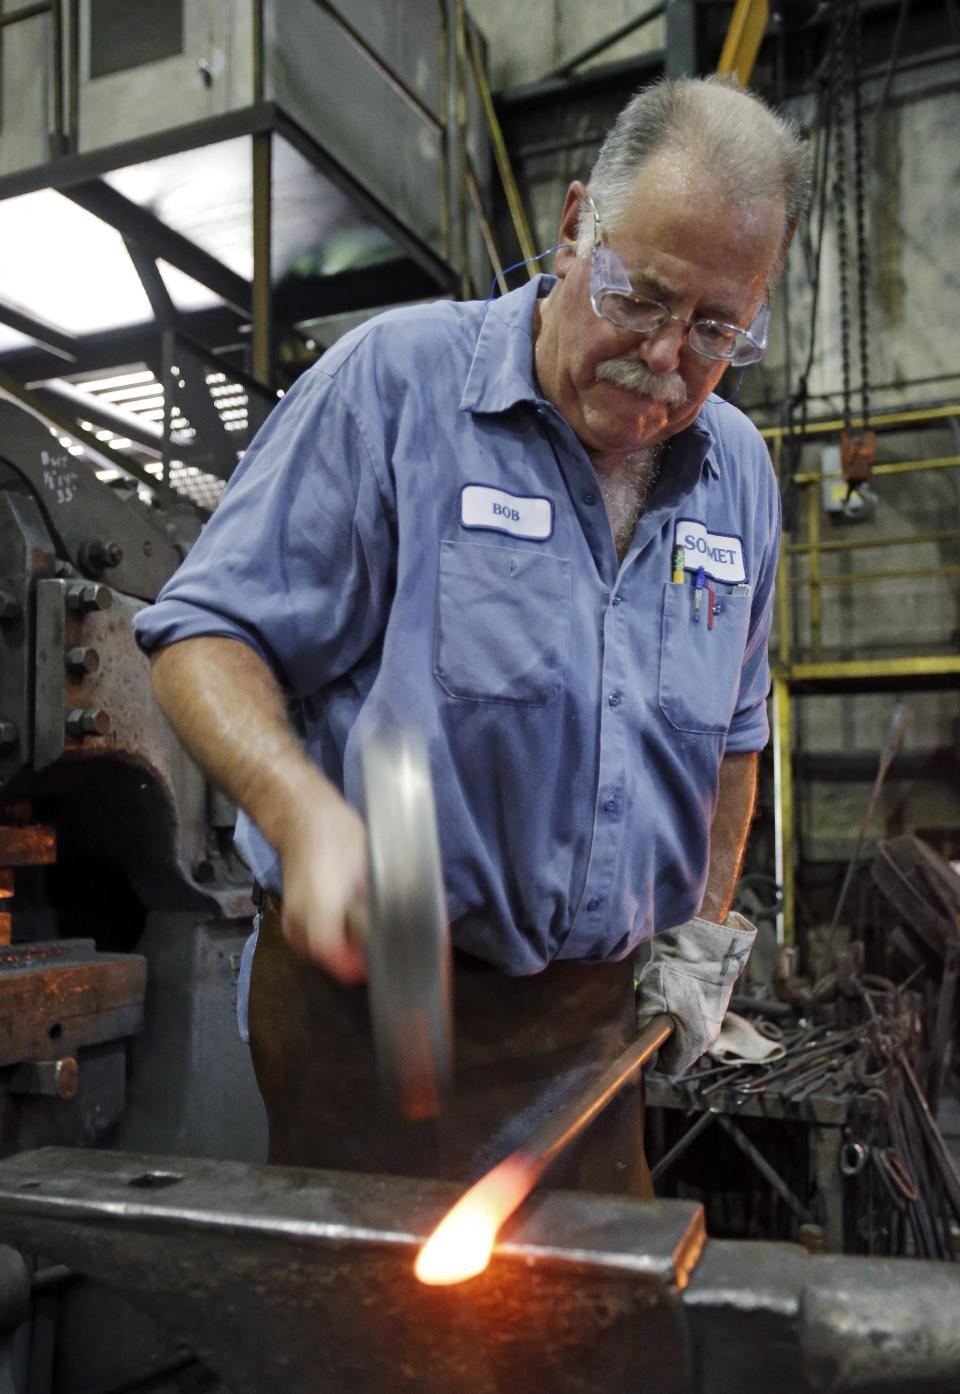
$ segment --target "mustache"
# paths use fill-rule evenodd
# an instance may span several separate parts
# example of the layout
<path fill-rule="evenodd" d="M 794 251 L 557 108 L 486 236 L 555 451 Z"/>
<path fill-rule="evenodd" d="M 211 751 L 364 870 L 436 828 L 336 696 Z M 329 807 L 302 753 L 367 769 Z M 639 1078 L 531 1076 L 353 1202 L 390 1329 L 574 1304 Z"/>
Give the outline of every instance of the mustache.
<path fill-rule="evenodd" d="M 596 366 L 595 377 L 599 380 L 623 387 L 670 407 L 682 405 L 687 401 L 687 389 L 679 373 L 659 375 L 650 373 L 643 364 L 628 358 L 618 357 L 602 361 Z"/>

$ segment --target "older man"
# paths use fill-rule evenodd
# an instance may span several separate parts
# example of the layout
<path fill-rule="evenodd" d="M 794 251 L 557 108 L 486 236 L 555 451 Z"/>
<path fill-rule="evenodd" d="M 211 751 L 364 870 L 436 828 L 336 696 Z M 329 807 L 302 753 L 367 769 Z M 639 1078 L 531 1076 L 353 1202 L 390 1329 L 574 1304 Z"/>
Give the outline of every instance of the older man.
<path fill-rule="evenodd" d="M 287 394 L 253 444 L 190 558 L 138 625 L 162 705 L 191 752 L 244 810 L 237 841 L 271 897 L 253 964 L 251 1027 L 255 1063 L 269 1113 L 273 1160 L 467 1178 L 494 1161 L 634 1030 L 634 949 L 652 943 L 640 977 L 639 1016 L 668 1010 L 678 1023 L 666 1066 L 682 1070 L 713 1040 L 754 931 L 728 913 L 754 802 L 757 754 L 766 741 L 767 643 L 779 531 L 778 493 L 763 442 L 737 409 L 710 395 L 728 367 L 758 360 L 766 347 L 767 298 L 806 198 L 807 155 L 793 132 L 750 95 L 716 81 L 659 83 L 636 96 L 610 131 L 587 185 L 571 184 L 562 217 L 555 279 L 543 276 L 495 303 L 441 304 L 385 314 L 344 338 Z M 345 928 L 351 906 L 364 897 L 367 849 L 358 804 L 358 734 L 366 723 L 418 726 L 429 740 L 456 963 L 458 1097 L 444 1126 L 394 1126 L 378 1105 L 365 1033 L 362 953 Z M 635 1098 L 611 1113 L 564 1177 L 601 1189 L 646 1188 Z"/>

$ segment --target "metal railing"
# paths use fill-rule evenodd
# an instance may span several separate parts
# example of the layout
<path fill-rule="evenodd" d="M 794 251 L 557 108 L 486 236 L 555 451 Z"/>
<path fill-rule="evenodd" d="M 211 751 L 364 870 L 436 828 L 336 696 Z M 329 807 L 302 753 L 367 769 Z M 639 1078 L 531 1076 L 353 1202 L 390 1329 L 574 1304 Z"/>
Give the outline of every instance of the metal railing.
<path fill-rule="evenodd" d="M 821 528 L 821 485 L 826 477 L 819 471 L 795 471 L 785 480 L 786 447 L 797 440 L 791 429 L 776 427 L 761 431 L 771 446 L 777 479 L 804 492 L 805 538 L 782 546 L 777 586 L 778 642 L 773 664 L 773 736 L 776 881 L 783 888 L 783 911 L 778 920 L 778 937 L 783 944 L 795 942 L 795 876 L 798 822 L 794 786 L 794 701 L 797 694 L 813 695 L 838 684 L 855 684 L 860 691 L 873 685 L 897 684 L 906 689 L 931 681 L 960 684 L 960 653 L 910 654 L 886 658 L 823 660 L 823 589 L 827 587 L 921 579 L 960 578 L 960 565 L 923 566 L 825 574 L 821 563 L 823 558 L 885 547 L 960 542 L 960 528 L 946 528 L 877 537 L 849 537 L 825 540 Z M 882 430 L 960 418 L 960 405 L 881 414 L 853 425 Z M 879 478 L 960 467 L 960 454 L 884 462 L 873 467 L 872 475 Z M 809 591 L 810 661 L 797 662 L 791 598 L 803 588 Z M 840 419 L 808 424 L 803 438 L 838 436 L 844 424 Z M 795 558 L 807 559 L 806 575 L 794 575 L 791 568 Z"/>
<path fill-rule="evenodd" d="M 960 575 L 960 566 L 902 568 L 825 574 L 821 562 L 824 555 L 886 547 L 960 541 L 960 529 L 942 529 L 890 537 L 865 538 L 855 537 L 824 541 L 822 533 L 822 506 L 820 488 L 827 477 L 818 471 L 797 471 L 784 479 L 786 448 L 796 437 L 788 428 L 770 427 L 760 432 L 772 446 L 774 467 L 782 486 L 788 484 L 804 493 L 805 539 L 788 543 L 782 547 L 778 580 L 778 665 L 786 670 L 790 666 L 795 649 L 791 595 L 801 589 L 809 590 L 810 655 L 819 660 L 823 646 L 823 587 L 909 579 L 949 578 Z M 865 425 L 877 431 L 960 418 L 960 405 L 874 415 Z M 878 478 L 960 467 L 960 454 L 883 462 L 873 467 L 872 476 Z M 805 428 L 804 436 L 838 436 L 844 424 L 840 419 L 812 423 Z M 791 570 L 792 558 L 807 558 L 807 574 L 795 576 Z"/>
<path fill-rule="evenodd" d="M 312 0 L 336 25 L 342 35 L 438 140 L 440 156 L 438 227 L 438 250 L 443 261 L 449 261 L 451 248 L 450 171 L 451 132 L 456 129 L 458 161 L 456 180 L 460 230 L 460 257 L 463 293 L 472 293 L 468 275 L 468 207 L 472 209 L 492 267 L 503 290 L 502 263 L 478 174 L 467 147 L 466 135 L 468 74 L 473 76 L 518 244 L 524 257 L 533 258 L 535 247 L 485 73 L 477 39 L 468 22 L 464 0 L 437 0 L 439 16 L 437 66 L 441 111 L 435 111 L 382 55 L 376 52 L 331 0 Z M 48 144 L 51 158 L 78 152 L 79 134 L 80 47 L 79 0 L 37 0 L 0 15 L 0 30 L 38 19 L 48 19 L 51 31 L 50 59 L 52 110 Z M 252 19 L 252 83 L 254 103 L 265 99 L 265 0 L 254 0 Z M 451 102 L 449 56 L 451 32 L 450 3 L 454 9 L 454 96 Z"/>

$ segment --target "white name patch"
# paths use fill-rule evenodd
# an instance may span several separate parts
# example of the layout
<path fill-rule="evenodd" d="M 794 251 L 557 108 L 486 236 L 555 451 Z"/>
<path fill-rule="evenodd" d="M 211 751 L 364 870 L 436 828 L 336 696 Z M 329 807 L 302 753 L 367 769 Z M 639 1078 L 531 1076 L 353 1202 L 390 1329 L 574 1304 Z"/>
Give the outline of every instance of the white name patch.
<path fill-rule="evenodd" d="M 696 520 L 682 519 L 676 523 L 674 546 L 684 548 L 684 569 L 694 571 L 702 566 L 706 575 L 714 580 L 730 584 L 746 583 L 742 541 L 738 536 L 709 532 L 704 523 Z"/>
<path fill-rule="evenodd" d="M 461 496 L 460 521 L 465 528 L 493 530 L 534 541 L 545 541 L 551 537 L 553 530 L 553 504 L 549 499 L 535 496 L 517 496 L 489 486 L 468 485 L 463 488 Z"/>

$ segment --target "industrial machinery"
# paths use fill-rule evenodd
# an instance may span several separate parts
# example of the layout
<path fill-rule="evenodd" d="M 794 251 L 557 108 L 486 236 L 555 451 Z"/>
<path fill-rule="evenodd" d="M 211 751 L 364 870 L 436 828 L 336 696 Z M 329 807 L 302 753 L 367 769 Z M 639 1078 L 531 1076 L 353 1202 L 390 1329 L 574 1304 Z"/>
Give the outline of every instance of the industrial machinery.
<path fill-rule="evenodd" d="M 111 488 L 65 449 L 45 421 L 9 402 L 0 401 L 0 910 L 0 1104 L 4 1154 L 42 1144 L 145 1147 L 165 1153 L 257 1160 L 265 1154 L 265 1123 L 252 1069 L 235 1027 L 236 977 L 252 911 L 249 876 L 230 850 L 233 811 L 187 758 L 153 702 L 147 665 L 132 636 L 132 620 L 174 570 L 200 523 L 192 505 L 162 513 L 145 505 L 129 480 Z M 72 1358 L 60 1341 L 60 1358 L 74 1364 L 81 1384 L 104 1378 L 98 1356 Z M 85 1294 L 83 1328 L 98 1320 Z"/>

